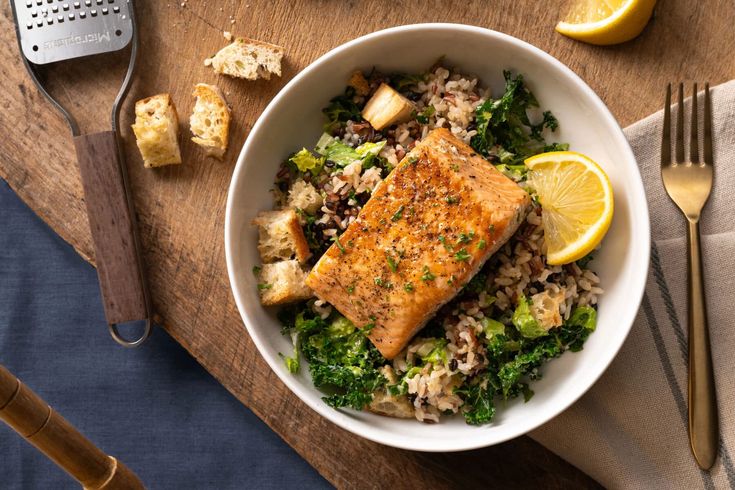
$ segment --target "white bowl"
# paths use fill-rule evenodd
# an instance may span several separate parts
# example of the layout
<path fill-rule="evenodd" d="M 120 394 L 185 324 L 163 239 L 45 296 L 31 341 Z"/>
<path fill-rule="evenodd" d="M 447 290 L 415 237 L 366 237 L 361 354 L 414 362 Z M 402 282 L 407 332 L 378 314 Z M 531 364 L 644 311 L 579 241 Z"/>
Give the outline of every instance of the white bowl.
<path fill-rule="evenodd" d="M 391 446 L 426 451 L 456 451 L 488 446 L 525 434 L 562 412 L 590 388 L 612 361 L 628 334 L 642 298 L 648 266 L 650 239 L 648 211 L 641 178 L 631 149 L 615 119 L 594 92 L 570 69 L 538 48 L 510 36 L 482 28 L 452 24 L 420 24 L 387 29 L 353 40 L 325 54 L 292 79 L 266 108 L 252 130 L 240 154 L 230 186 L 225 221 L 225 238 L 227 267 L 236 303 L 249 333 L 264 358 L 283 382 L 312 409 L 341 427 L 363 437 Z M 543 366 L 543 379 L 531 385 L 536 395 L 527 403 L 517 400 L 500 405 L 491 425 L 468 426 L 461 415 L 431 425 L 349 410 L 335 410 L 326 405 L 304 369 L 297 375 L 290 374 L 278 354 L 293 351 L 289 339 L 282 336 L 274 312 L 261 307 L 252 268 L 259 263 L 256 231 L 249 223 L 258 212 L 272 207 L 271 186 L 280 163 L 292 152 L 304 147 L 312 148 L 321 133 L 324 121 L 321 111 L 331 97 L 341 93 L 350 74 L 356 69 L 411 72 L 423 72 L 441 56 L 465 73 L 478 75 L 483 83 L 490 86 L 495 94 L 502 93 L 504 68 L 522 74 L 544 109 L 550 109 L 561 123 L 553 139 L 570 143 L 572 149 L 591 156 L 608 172 L 615 194 L 615 217 L 594 263 L 605 290 L 599 306 L 598 325 L 580 353 L 569 352 Z"/>

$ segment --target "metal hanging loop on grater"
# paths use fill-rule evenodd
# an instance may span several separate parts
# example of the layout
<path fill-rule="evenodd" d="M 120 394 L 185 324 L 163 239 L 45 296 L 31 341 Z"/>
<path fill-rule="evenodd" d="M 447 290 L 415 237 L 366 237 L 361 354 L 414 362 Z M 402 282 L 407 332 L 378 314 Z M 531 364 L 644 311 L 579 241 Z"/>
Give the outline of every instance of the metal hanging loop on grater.
<path fill-rule="evenodd" d="M 66 118 L 72 131 L 94 247 L 98 274 L 106 319 L 113 338 L 122 345 L 128 347 L 138 346 L 148 338 L 152 329 L 149 294 L 147 290 L 132 198 L 128 183 L 124 154 L 120 151 L 118 125 L 120 106 L 127 93 L 134 71 L 138 42 L 132 0 L 11 0 L 17 35 L 26 67 L 37 86 L 42 92 Z M 119 51 L 129 46 L 130 58 L 126 75 L 111 109 L 111 130 L 84 134 L 72 114 L 45 89 L 38 72 L 42 67 L 59 61 L 79 59 L 82 64 L 88 56 Z M 133 327 L 142 329 L 142 333 L 133 340 L 125 339 L 117 327 L 130 322 L 144 323 Z"/>

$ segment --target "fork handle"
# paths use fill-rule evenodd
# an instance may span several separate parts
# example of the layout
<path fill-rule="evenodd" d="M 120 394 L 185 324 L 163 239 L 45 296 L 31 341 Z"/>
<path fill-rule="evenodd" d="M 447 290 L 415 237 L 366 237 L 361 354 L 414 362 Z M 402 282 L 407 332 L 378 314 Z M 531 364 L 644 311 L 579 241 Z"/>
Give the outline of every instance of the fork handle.
<path fill-rule="evenodd" d="M 707 471 L 714 463 L 717 455 L 719 436 L 718 418 L 713 370 L 707 319 L 700 240 L 699 221 L 690 219 L 688 223 L 688 305 L 689 367 L 688 401 L 689 411 L 689 435 L 691 448 L 698 465 Z"/>
<path fill-rule="evenodd" d="M 135 214 L 117 141 L 117 134 L 111 130 L 76 136 L 74 140 L 82 181 L 90 228 L 95 250 L 95 258 L 106 319 L 115 340 L 126 346 L 134 346 L 143 341 L 150 331 L 148 297 L 137 237 Z M 145 331 L 139 340 L 132 342 L 122 339 L 117 333 L 116 324 L 146 319 Z"/>

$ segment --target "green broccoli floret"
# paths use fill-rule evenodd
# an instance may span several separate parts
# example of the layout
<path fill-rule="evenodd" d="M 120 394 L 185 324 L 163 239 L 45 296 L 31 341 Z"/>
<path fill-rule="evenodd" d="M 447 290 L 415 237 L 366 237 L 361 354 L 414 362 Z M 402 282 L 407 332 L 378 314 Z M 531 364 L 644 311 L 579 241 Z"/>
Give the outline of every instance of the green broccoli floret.
<path fill-rule="evenodd" d="M 512 318 L 512 322 L 523 337 L 530 339 L 538 338 L 547 334 L 548 333 L 533 316 L 530 309 L 531 302 L 525 296 L 521 296 L 518 301 L 518 305 L 513 314 Z"/>

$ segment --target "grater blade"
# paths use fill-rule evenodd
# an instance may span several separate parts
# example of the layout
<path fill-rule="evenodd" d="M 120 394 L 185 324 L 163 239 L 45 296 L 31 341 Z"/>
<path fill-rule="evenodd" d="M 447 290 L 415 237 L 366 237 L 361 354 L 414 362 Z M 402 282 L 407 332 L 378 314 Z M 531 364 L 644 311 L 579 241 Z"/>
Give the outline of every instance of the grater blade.
<path fill-rule="evenodd" d="M 40 65 L 85 56 L 120 50 L 129 44 L 133 35 L 133 23 L 131 17 L 130 0 L 11 0 L 13 12 L 23 54 L 30 62 Z"/>

